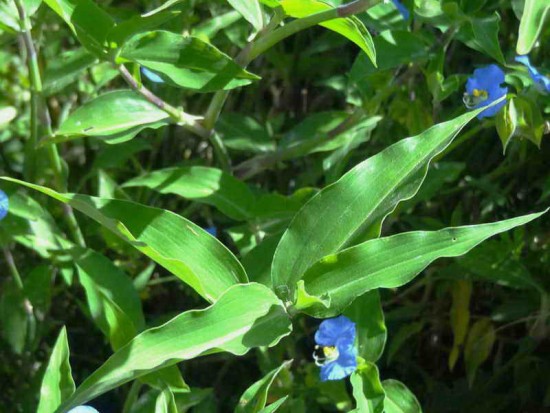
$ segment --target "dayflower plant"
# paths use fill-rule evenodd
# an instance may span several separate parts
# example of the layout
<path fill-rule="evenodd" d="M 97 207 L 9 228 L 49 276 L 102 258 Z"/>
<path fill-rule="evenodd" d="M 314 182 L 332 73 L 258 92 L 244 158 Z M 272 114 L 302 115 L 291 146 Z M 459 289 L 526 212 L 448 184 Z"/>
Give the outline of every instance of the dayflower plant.
<path fill-rule="evenodd" d="M 509 88 L 501 86 L 505 79 L 505 75 L 502 69 L 496 65 L 492 64 L 485 67 L 481 68 L 475 70 L 473 76 L 469 77 L 466 84 L 466 91 L 463 98 L 464 103 L 468 109 L 477 109 L 488 105 L 499 99 L 507 94 Z M 505 99 L 503 101 L 481 112 L 477 117 L 479 119 L 494 116 L 506 103 Z"/>
<path fill-rule="evenodd" d="M 357 350 L 355 346 L 355 340 L 356 332 L 355 323 L 345 316 L 340 316 L 335 318 L 324 320 L 320 325 L 318 330 L 315 334 L 315 340 L 316 344 L 315 351 L 313 356 L 317 365 L 321 367 L 320 374 L 321 381 L 334 380 L 340 380 L 352 374 L 357 369 Z"/>
<path fill-rule="evenodd" d="M 532 65 L 528 56 L 526 55 L 522 55 L 520 56 L 516 56 L 515 61 L 525 65 L 528 69 L 530 75 L 535 84 L 536 88 L 540 91 L 544 93 L 550 93 L 550 79 L 542 74 Z"/>
<path fill-rule="evenodd" d="M 1 220 L 6 217 L 9 207 L 9 201 L 8 197 L 5 193 L 4 191 L 0 190 L 0 220 Z"/>

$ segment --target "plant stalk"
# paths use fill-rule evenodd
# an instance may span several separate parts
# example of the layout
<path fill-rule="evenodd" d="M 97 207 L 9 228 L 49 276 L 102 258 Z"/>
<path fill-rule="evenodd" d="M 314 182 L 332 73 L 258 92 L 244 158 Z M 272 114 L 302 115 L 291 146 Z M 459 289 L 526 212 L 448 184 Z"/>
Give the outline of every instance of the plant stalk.
<path fill-rule="evenodd" d="M 350 3 L 305 17 L 296 19 L 289 23 L 277 29 L 277 27 L 284 17 L 280 9 L 276 9 L 276 13 L 267 27 L 259 34 L 258 39 L 245 47 L 236 58 L 236 62 L 244 68 L 252 61 L 279 42 L 292 35 L 323 22 L 339 18 L 344 18 L 362 12 L 375 5 L 383 0 L 356 0 Z M 204 117 L 203 126 L 208 130 L 213 130 L 216 122 L 219 116 L 229 94 L 228 90 L 222 90 L 215 93 Z"/>
<path fill-rule="evenodd" d="M 188 114 L 177 108 L 169 104 L 144 86 L 140 85 L 124 65 L 117 65 L 116 67 L 120 74 L 130 87 L 144 97 L 148 101 L 168 114 L 175 122 L 199 136 L 205 139 L 209 137 L 209 131 L 197 122 L 198 117 Z"/>
<path fill-rule="evenodd" d="M 26 51 L 31 88 L 31 136 L 30 140 L 31 150 L 34 155 L 40 136 L 40 124 L 44 127 L 45 131 L 48 136 L 52 135 L 51 122 L 49 112 L 42 95 L 43 90 L 37 54 L 31 34 L 31 25 L 25 9 L 21 0 L 15 0 L 15 4 L 18 11 L 20 21 L 21 31 Z M 54 178 L 56 189 L 61 192 L 67 192 L 66 182 L 64 176 L 62 162 L 55 144 L 50 144 L 46 146 L 47 156 L 54 174 Z M 73 211 L 69 205 L 64 208 L 64 216 L 73 239 L 80 246 L 85 247 L 85 241 Z"/>

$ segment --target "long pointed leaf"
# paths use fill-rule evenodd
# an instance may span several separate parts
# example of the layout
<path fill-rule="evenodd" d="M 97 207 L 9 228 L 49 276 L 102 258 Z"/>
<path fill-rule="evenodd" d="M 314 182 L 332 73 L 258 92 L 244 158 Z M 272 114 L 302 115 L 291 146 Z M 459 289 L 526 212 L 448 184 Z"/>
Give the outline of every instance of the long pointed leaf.
<path fill-rule="evenodd" d="M 318 317 L 330 317 L 338 314 L 357 297 L 375 288 L 393 288 L 398 287 L 410 281 L 432 262 L 440 257 L 456 257 L 464 254 L 489 237 L 529 222 L 539 217 L 547 211 L 536 213 L 493 223 L 478 225 L 448 228 L 437 231 L 415 231 L 371 240 L 333 255 L 329 255 L 310 268 L 303 278 L 304 287 L 308 294 L 315 296 L 329 295 L 329 304 L 314 303 L 302 310 L 306 313 Z"/>
<path fill-rule="evenodd" d="M 17 183 L 36 190 L 69 205 L 90 217 L 113 232 L 187 283 L 208 301 L 213 302 L 231 286 L 241 282 L 247 282 L 247 276 L 241 264 L 225 246 L 201 228 L 190 221 L 172 212 L 127 201 L 100 198 L 76 194 L 62 194 L 48 188 L 7 177 L 0 177 L 5 180 Z"/>
<path fill-rule="evenodd" d="M 149 329 L 137 336 L 114 354 L 82 383 L 70 399 L 59 408 L 57 412 L 64 412 L 73 407 L 84 403 L 122 384 L 164 367 L 202 355 L 226 351 L 238 355 L 244 355 L 250 348 L 275 345 L 283 337 L 289 334 L 292 328 L 290 320 L 282 304 L 268 288 L 259 284 L 252 283 L 232 287 L 214 304 L 206 309 L 190 311 L 180 314 L 160 327 Z"/>
<path fill-rule="evenodd" d="M 480 111 L 471 111 L 455 119 L 434 126 L 418 136 L 402 140 L 356 166 L 335 183 L 322 190 L 307 203 L 296 215 L 281 240 L 275 253 L 272 268 L 272 280 L 278 294 L 287 299 L 292 299 L 294 286 L 310 266 L 325 256 L 336 252 L 344 248 L 370 228 L 371 235 L 378 236 L 381 223 L 400 201 L 408 199 L 415 195 L 423 181 L 430 161 L 447 147 L 464 126 L 477 115 Z"/>
<path fill-rule="evenodd" d="M 71 396 L 75 389 L 75 385 L 72 376 L 69 361 L 69 349 L 66 329 L 63 327 L 57 339 L 48 363 L 48 366 L 44 375 L 40 392 L 40 401 L 37 409 L 37 413 L 52 413 L 65 400 Z"/>

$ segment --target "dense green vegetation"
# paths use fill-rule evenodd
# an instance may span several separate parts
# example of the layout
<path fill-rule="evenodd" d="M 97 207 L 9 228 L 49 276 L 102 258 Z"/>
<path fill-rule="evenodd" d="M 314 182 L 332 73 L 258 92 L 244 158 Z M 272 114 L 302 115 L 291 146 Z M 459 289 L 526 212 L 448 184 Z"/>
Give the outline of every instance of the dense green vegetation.
<path fill-rule="evenodd" d="M 320 412 L 351 411 L 372 413 L 543 412 L 550 408 L 550 215 L 545 213 L 550 201 L 550 99 L 549 0 L 168 0 L 113 1 L 105 0 L 0 0 L 0 338 L 0 412 L 87 413 L 74 407 L 91 405 L 101 413 L 250 412 Z"/>

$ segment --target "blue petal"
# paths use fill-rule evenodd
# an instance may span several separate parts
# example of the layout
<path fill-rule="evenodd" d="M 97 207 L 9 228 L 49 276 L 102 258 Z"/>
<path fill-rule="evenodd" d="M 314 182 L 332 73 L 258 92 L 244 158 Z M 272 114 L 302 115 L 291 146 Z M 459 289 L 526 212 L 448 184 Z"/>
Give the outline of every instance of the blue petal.
<path fill-rule="evenodd" d="M 1 220 L 6 217 L 7 214 L 9 209 L 9 199 L 7 195 L 1 189 L 0 192 L 0 220 Z"/>
<path fill-rule="evenodd" d="M 205 231 L 209 233 L 211 235 L 215 237 L 217 237 L 217 228 L 215 226 L 211 226 L 206 228 L 205 227 Z"/>
<path fill-rule="evenodd" d="M 68 413 L 99 413 L 96 409 L 90 406 L 87 406 L 83 405 L 74 408 L 67 412 Z"/>
<path fill-rule="evenodd" d="M 155 83 L 164 83 L 164 80 L 158 75 L 154 72 L 145 67 L 141 67 L 141 72 L 142 70 L 143 75 L 151 81 Z"/>
<path fill-rule="evenodd" d="M 516 56 L 515 61 L 519 62 L 527 67 L 531 77 L 535 83 L 536 88 L 542 92 L 550 93 L 550 79 L 542 74 L 531 64 L 528 55 L 523 55 L 521 56 Z"/>
<path fill-rule="evenodd" d="M 492 64 L 482 68 L 476 69 L 472 77 L 468 78 L 466 85 L 466 93 L 471 95 L 475 89 L 482 90 L 487 92 L 487 99 L 477 104 L 474 108 L 481 108 L 488 105 L 506 95 L 509 88 L 501 86 L 505 79 L 505 73 L 499 66 Z M 477 115 L 478 119 L 494 116 L 507 102 L 504 100 L 495 106 L 491 107 Z"/>
<path fill-rule="evenodd" d="M 332 346 L 348 344 L 353 344 L 355 337 L 355 324 L 348 318 L 344 316 L 340 316 L 335 318 L 324 320 L 320 325 L 318 330 L 315 334 L 315 342 L 321 346 Z"/>
<path fill-rule="evenodd" d="M 321 366 L 320 377 L 321 381 L 334 380 L 340 380 L 352 374 L 357 369 L 357 351 L 354 345 L 348 345 L 343 347 L 339 346 L 339 355 L 338 359 L 325 365 Z"/>
<path fill-rule="evenodd" d="M 410 17 L 410 13 L 407 7 L 406 7 L 402 4 L 400 0 L 392 0 L 395 6 L 401 14 L 403 16 L 404 20 L 408 20 Z"/>

